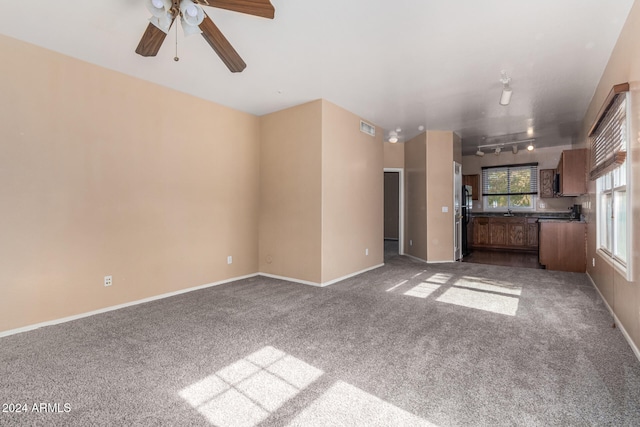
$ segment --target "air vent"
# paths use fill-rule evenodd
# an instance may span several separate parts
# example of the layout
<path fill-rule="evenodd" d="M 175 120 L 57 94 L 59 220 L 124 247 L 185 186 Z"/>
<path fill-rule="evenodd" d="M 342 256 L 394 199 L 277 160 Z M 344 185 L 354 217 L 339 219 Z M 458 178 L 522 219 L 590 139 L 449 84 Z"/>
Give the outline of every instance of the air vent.
<path fill-rule="evenodd" d="M 360 123 L 360 130 L 365 133 L 371 136 L 375 136 L 375 126 L 372 125 L 366 122 L 361 120 Z"/>

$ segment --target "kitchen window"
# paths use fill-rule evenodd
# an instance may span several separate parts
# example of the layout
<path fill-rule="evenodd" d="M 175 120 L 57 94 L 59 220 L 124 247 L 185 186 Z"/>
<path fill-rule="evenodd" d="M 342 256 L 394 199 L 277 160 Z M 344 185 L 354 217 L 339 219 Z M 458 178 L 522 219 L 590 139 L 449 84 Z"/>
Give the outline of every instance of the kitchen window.
<path fill-rule="evenodd" d="M 529 164 L 512 165 L 508 165 L 493 167 L 482 167 L 482 182 L 483 204 L 485 211 L 505 211 L 516 210 L 527 211 L 534 210 L 536 205 L 536 198 L 538 191 L 537 179 L 538 163 L 527 163 Z"/>
<path fill-rule="evenodd" d="M 596 225 L 597 231 L 596 238 L 597 250 L 601 257 L 610 263 L 624 275 L 627 280 L 631 280 L 631 241 L 628 237 L 631 231 L 631 204 L 629 199 L 630 191 L 630 173 L 627 156 L 628 126 L 628 85 L 617 85 L 612 91 L 606 103 L 606 107 L 589 134 L 592 154 L 591 179 L 596 181 Z"/>

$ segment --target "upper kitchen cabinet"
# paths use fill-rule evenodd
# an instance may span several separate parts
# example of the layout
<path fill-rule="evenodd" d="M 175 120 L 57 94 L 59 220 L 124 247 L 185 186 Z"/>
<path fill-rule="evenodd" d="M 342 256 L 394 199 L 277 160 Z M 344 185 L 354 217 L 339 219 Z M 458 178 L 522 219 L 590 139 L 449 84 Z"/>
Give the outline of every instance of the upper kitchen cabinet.
<path fill-rule="evenodd" d="M 473 175 L 463 175 L 463 185 L 470 185 L 472 188 L 472 200 L 479 200 L 479 176 L 480 175 L 477 174 Z"/>
<path fill-rule="evenodd" d="M 556 176 L 556 169 L 541 169 L 540 172 L 540 178 L 539 182 L 540 190 L 540 198 L 551 198 L 555 197 L 554 185 L 554 181 Z"/>
<path fill-rule="evenodd" d="M 587 193 L 586 172 L 586 149 L 576 149 L 574 150 L 566 150 L 562 152 L 557 168 L 558 190 L 558 195 L 563 196 L 577 196 Z"/>

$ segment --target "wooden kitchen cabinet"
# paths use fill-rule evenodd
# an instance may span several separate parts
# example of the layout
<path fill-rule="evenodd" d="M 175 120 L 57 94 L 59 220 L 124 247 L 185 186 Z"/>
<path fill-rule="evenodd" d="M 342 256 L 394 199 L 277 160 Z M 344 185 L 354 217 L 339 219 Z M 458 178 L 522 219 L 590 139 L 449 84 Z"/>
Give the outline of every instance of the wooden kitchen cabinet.
<path fill-rule="evenodd" d="M 526 247 L 533 249 L 538 249 L 539 245 L 539 226 L 537 218 L 527 218 L 527 233 L 526 231 L 527 240 Z"/>
<path fill-rule="evenodd" d="M 477 174 L 475 175 L 463 175 L 462 178 L 463 185 L 470 185 L 472 188 L 472 200 L 479 200 L 479 175 Z"/>
<path fill-rule="evenodd" d="M 541 221 L 539 224 L 540 228 L 539 237 L 539 263 L 550 270 L 555 270 L 575 272 L 586 272 L 586 223 L 577 221 Z"/>
<path fill-rule="evenodd" d="M 540 189 L 539 193 L 541 198 L 552 198 L 555 196 L 554 187 L 554 181 L 556 173 L 556 169 L 541 169 L 540 172 L 540 181 L 539 183 Z"/>
<path fill-rule="evenodd" d="M 473 231 L 473 246 L 485 246 L 490 244 L 489 235 L 489 218 L 483 217 L 474 217 L 471 222 L 471 224 Z"/>
<path fill-rule="evenodd" d="M 587 149 L 576 149 L 574 150 L 566 150 L 562 152 L 558 165 L 557 170 L 559 181 L 559 190 L 558 194 L 562 196 L 575 196 L 587 193 L 586 166 L 587 157 L 586 154 Z"/>
<path fill-rule="evenodd" d="M 536 251 L 538 247 L 538 237 L 537 218 L 521 217 L 474 217 L 472 221 L 473 227 L 473 240 L 472 245 L 474 248 L 497 249 L 505 249 L 531 251 Z"/>
<path fill-rule="evenodd" d="M 491 218 L 489 224 L 490 245 L 493 246 L 498 246 L 498 247 L 507 245 L 507 223 L 504 221 L 495 220 L 494 218 Z"/>
<path fill-rule="evenodd" d="M 526 238 L 526 231 L 525 229 L 526 225 L 526 221 L 516 221 L 518 222 L 509 221 L 507 224 L 507 246 L 513 246 L 518 247 L 525 246 Z"/>

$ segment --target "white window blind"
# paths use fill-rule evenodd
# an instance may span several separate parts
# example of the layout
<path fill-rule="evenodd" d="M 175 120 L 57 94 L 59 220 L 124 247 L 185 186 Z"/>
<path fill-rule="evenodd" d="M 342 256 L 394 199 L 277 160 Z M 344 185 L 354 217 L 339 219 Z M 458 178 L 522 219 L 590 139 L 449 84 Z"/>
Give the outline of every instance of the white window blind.
<path fill-rule="evenodd" d="M 610 95 L 604 109 L 601 112 L 598 119 L 590 132 L 589 136 L 591 147 L 591 158 L 590 179 L 595 180 L 624 163 L 627 153 L 627 107 L 626 96 L 628 89 L 628 84 L 624 84 L 615 86 Z"/>
<path fill-rule="evenodd" d="M 530 164 L 509 165 L 494 167 L 482 167 L 483 196 L 533 195 L 537 194 L 538 190 L 537 177 L 538 163 L 528 163 Z"/>

